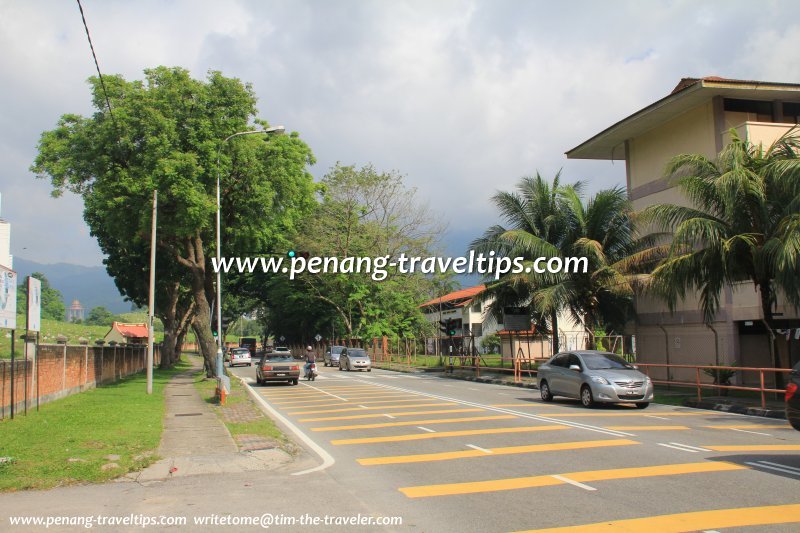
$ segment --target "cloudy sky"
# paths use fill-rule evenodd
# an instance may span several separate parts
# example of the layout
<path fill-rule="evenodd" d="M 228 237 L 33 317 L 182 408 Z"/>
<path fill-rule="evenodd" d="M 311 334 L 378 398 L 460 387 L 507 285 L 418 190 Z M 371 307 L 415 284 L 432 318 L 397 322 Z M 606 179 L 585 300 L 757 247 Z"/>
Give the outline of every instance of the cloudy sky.
<path fill-rule="evenodd" d="M 548 176 L 563 168 L 564 180 L 588 180 L 591 191 L 624 183 L 624 163 L 568 161 L 563 153 L 621 118 L 668 94 L 682 76 L 714 76 L 800 83 L 800 27 L 796 1 L 620 1 L 449 0 L 423 1 L 376 0 L 142 1 L 82 0 L 103 74 L 119 73 L 130 79 L 141 78 L 142 69 L 158 65 L 183 66 L 200 78 L 211 68 L 253 83 L 262 117 L 300 133 L 318 157 L 312 173 L 319 178 L 336 162 L 400 171 L 450 226 L 444 240 L 449 253 L 461 253 L 469 241 L 498 220 L 488 199 L 496 190 L 509 190 L 520 177 L 539 171 Z M 73 195 L 52 200 L 49 185 L 28 172 L 40 133 L 53 127 L 61 113 L 91 113 L 86 79 L 95 72 L 76 2 L 67 0 L 0 0 L 0 188 L 3 217 L 12 223 L 12 254 L 35 261 L 99 265 L 103 257 L 83 222 L 81 200 Z"/>

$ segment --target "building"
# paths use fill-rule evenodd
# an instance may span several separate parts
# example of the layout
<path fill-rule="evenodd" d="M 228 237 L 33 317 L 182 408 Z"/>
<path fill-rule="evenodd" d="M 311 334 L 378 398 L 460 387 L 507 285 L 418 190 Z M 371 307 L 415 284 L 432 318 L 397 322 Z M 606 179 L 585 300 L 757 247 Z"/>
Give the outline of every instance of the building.
<path fill-rule="evenodd" d="M 479 350 L 484 337 L 495 333 L 498 329 L 497 321 L 487 311 L 487 305 L 476 298 L 486 289 L 485 284 L 458 290 L 426 302 L 420 306 L 427 320 L 439 327 L 439 321 L 455 320 L 456 336 L 470 336 L 475 338 L 475 347 Z"/>
<path fill-rule="evenodd" d="M 103 339 L 107 344 L 113 342 L 120 344 L 147 344 L 148 340 L 148 326 L 144 323 L 122 323 L 114 321 L 110 330 Z"/>
<path fill-rule="evenodd" d="M 5 221 L 2 217 L 2 211 L 0 211 L 0 265 L 10 270 L 13 270 L 13 257 L 10 252 L 11 227 L 9 222 Z M 0 195 L 0 208 L 2 198 Z"/>
<path fill-rule="evenodd" d="M 609 127 L 567 152 L 569 159 L 625 160 L 628 193 L 636 211 L 661 202 L 688 206 L 688 202 L 664 177 L 665 166 L 672 157 L 684 153 L 697 153 L 712 158 L 729 142 L 729 129 L 735 129 L 741 138 L 768 146 L 800 122 L 800 84 L 736 80 L 716 77 L 683 78 L 670 94 Z M 762 315 L 757 291 L 750 282 L 726 288 L 721 299 L 721 308 L 711 325 L 703 322 L 697 298 L 686 298 L 671 315 L 663 303 L 647 297 L 639 297 L 636 302 L 636 340 L 640 362 L 677 364 L 736 364 L 742 366 L 771 367 L 767 331 L 761 324 Z M 775 314 L 780 332 L 800 327 L 800 315 L 779 295 Z M 787 363 L 800 360 L 800 340 L 789 340 L 786 356 Z"/>
<path fill-rule="evenodd" d="M 74 299 L 71 304 L 67 311 L 67 321 L 72 322 L 83 321 L 85 317 L 85 310 L 84 308 L 77 299 Z"/>

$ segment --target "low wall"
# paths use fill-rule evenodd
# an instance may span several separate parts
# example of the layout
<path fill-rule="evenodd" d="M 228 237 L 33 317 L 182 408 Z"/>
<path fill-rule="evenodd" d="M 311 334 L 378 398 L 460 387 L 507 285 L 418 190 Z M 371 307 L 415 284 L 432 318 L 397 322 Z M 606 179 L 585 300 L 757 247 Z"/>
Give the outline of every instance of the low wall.
<path fill-rule="evenodd" d="M 10 416 L 13 401 L 15 415 L 24 413 L 25 409 L 35 409 L 37 404 L 47 403 L 104 384 L 113 382 L 146 369 L 147 346 L 89 346 L 39 345 L 37 358 L 34 345 L 29 343 L 27 363 L 23 358 L 15 358 L 13 371 L 14 379 L 12 400 L 12 364 L 10 360 L 0 360 L 0 419 Z M 157 345 L 154 349 L 154 367 L 160 363 L 160 354 Z"/>

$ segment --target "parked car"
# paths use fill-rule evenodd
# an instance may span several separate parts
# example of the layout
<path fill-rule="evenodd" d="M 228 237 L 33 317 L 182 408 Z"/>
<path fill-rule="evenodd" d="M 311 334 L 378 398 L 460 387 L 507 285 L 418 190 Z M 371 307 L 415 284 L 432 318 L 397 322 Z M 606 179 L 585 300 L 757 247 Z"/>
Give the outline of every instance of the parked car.
<path fill-rule="evenodd" d="M 238 365 L 245 365 L 252 366 L 252 360 L 251 353 L 249 348 L 244 347 L 242 348 L 234 348 L 231 350 L 229 364 L 231 368 Z"/>
<path fill-rule="evenodd" d="M 786 409 L 786 417 L 789 422 L 796 430 L 800 431 L 800 362 L 793 369 L 790 375 L 785 395 Z"/>
<path fill-rule="evenodd" d="M 339 358 L 339 370 L 345 370 L 349 371 L 358 370 L 362 370 L 371 371 L 371 361 L 365 350 L 360 348 L 349 348 L 345 347 L 341 352 Z"/>
<path fill-rule="evenodd" d="M 330 346 L 326 351 L 324 355 L 324 366 L 339 366 L 340 356 L 342 352 L 345 348 L 344 346 Z"/>
<path fill-rule="evenodd" d="M 587 351 L 563 352 L 555 355 L 549 361 L 538 368 L 538 382 L 542 400 L 548 402 L 557 396 L 579 399 L 585 407 L 590 407 L 597 403 L 634 403 L 640 409 L 646 408 L 653 399 L 654 389 L 651 379 L 638 371 L 634 365 L 615 354 L 599 351 Z"/>
<path fill-rule="evenodd" d="M 284 352 L 278 352 L 277 349 L 271 353 L 267 353 L 262 356 L 256 368 L 256 382 L 261 385 L 268 381 L 285 381 L 294 385 L 298 385 L 301 368 L 301 364 L 295 360 L 288 350 Z"/>

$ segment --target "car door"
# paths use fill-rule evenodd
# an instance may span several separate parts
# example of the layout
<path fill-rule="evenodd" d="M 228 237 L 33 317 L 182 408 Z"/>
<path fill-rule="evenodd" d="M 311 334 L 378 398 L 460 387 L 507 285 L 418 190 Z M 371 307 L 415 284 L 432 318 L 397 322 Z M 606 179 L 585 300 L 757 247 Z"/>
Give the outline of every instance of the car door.
<path fill-rule="evenodd" d="M 583 372 L 584 368 L 579 358 L 574 354 L 567 354 L 564 376 L 564 388 L 563 392 L 564 394 L 574 398 L 579 398 L 581 387 L 583 383 Z M 582 371 L 571 370 L 570 367 L 574 365 L 580 367 Z"/>
<path fill-rule="evenodd" d="M 547 376 L 547 380 L 552 394 L 563 394 L 564 382 L 564 366 L 567 360 L 567 354 L 559 354 L 551 360 L 549 364 L 550 368 L 550 371 Z"/>

